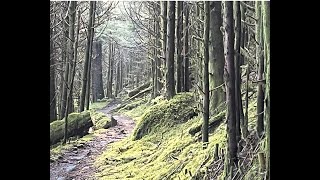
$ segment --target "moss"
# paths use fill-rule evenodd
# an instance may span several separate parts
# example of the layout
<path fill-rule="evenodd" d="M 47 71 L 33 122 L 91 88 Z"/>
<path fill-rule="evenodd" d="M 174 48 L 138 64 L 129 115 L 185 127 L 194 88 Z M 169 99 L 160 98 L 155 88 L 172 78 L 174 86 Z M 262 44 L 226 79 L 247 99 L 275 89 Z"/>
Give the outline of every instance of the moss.
<path fill-rule="evenodd" d="M 87 133 L 81 131 L 86 131 L 92 125 L 91 118 L 89 111 L 84 111 L 80 113 L 72 113 L 68 115 L 68 132 L 69 136 L 79 135 L 81 136 Z M 51 123 L 50 124 L 50 144 L 53 144 L 57 142 L 63 138 L 64 137 L 65 121 L 65 117 L 64 119 L 55 121 Z"/>
<path fill-rule="evenodd" d="M 129 179 L 133 180 L 150 179 L 202 179 L 207 173 L 207 169 L 214 162 L 213 153 L 217 143 L 221 149 L 227 147 L 226 124 L 222 122 L 214 131 L 209 133 L 209 143 L 207 148 L 203 149 L 201 139 L 197 139 L 202 132 L 195 133 L 195 137 L 189 134 L 189 130 L 202 124 L 202 116 L 196 116 L 190 119 L 188 118 L 184 119 L 189 113 L 193 103 L 189 98 L 192 99 L 192 95 L 187 93 L 178 95 L 169 101 L 159 97 L 150 101 L 142 104 L 130 110 L 121 110 L 128 115 L 133 115 L 138 122 L 134 131 L 144 128 L 148 130 L 141 138 L 133 141 L 134 134 L 120 141 L 110 144 L 109 148 L 99 156 L 95 164 L 98 169 L 96 176 L 100 179 Z M 254 115 L 256 110 L 255 107 L 256 102 L 252 101 L 249 105 L 249 125 L 254 124 L 255 120 Z M 253 166 L 246 177 L 253 178 L 257 171 L 255 168 L 257 162 L 253 162 Z M 216 116 L 220 116 L 221 114 L 212 116 L 212 120 Z M 225 111 L 220 112 L 225 114 Z"/>
<path fill-rule="evenodd" d="M 225 124 L 221 125 L 215 130 L 214 134 L 210 134 L 209 139 L 210 143 L 207 149 L 202 150 L 202 142 L 200 142 L 188 133 L 188 130 L 202 122 L 201 117 L 197 116 L 190 119 L 190 114 L 193 110 L 193 98 L 191 94 L 186 93 L 184 94 L 179 94 L 170 101 L 159 98 L 149 103 L 142 104 L 130 111 L 140 111 L 144 107 L 145 114 L 140 112 L 135 114 L 142 114 L 140 117 L 136 117 L 140 124 L 143 121 L 148 121 L 149 125 L 155 127 L 139 139 L 132 141 L 134 135 L 128 137 L 121 141 L 116 142 L 110 145 L 107 151 L 103 152 L 98 158 L 95 164 L 99 171 L 96 175 L 99 179 L 181 179 L 190 179 L 190 173 L 185 174 L 185 169 L 190 172 L 193 176 L 202 170 L 203 173 L 213 160 L 212 153 L 217 142 L 222 146 L 226 143 L 225 128 Z M 136 127 L 135 132 L 142 125 Z M 150 129 L 147 125 L 146 129 Z"/>
<path fill-rule="evenodd" d="M 154 133 L 155 131 L 159 131 L 159 129 L 164 128 L 172 127 L 176 124 L 182 123 L 186 121 L 195 115 L 195 107 L 194 109 L 195 103 L 193 97 L 191 93 L 180 93 L 175 96 L 170 100 L 164 100 L 150 107 L 139 120 L 137 126 L 134 131 L 133 135 L 133 139 L 136 140 L 141 138 L 145 135 L 150 133 Z"/>
<path fill-rule="evenodd" d="M 90 111 L 94 127 L 95 130 L 99 129 L 106 128 L 109 126 L 110 126 L 111 120 L 109 117 L 104 114 L 104 113 L 93 110 Z"/>

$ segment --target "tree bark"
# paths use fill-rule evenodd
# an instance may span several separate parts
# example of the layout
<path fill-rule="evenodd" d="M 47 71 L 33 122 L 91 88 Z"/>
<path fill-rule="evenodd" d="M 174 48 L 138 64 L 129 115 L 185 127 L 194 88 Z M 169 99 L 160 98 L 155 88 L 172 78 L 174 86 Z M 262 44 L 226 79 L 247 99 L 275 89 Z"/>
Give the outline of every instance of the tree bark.
<path fill-rule="evenodd" d="M 69 17 L 68 15 L 65 19 L 65 20 L 63 23 L 63 29 L 64 35 L 62 45 L 63 50 L 62 51 L 64 57 L 62 57 L 64 61 L 63 61 L 65 65 L 64 66 L 64 72 L 62 80 L 62 89 L 61 106 L 61 113 L 60 117 L 61 119 L 65 117 L 66 106 L 67 102 L 67 96 L 68 86 L 67 88 L 69 73 L 69 59 L 67 47 L 69 32 L 68 26 L 67 22 L 69 22 Z M 67 6 L 69 6 L 68 3 L 70 2 L 65 2 Z M 69 10 L 65 9 L 65 13 L 66 12 Z"/>
<path fill-rule="evenodd" d="M 176 49 L 177 65 L 177 72 L 176 70 L 177 76 L 177 93 L 181 92 L 182 90 L 182 80 L 181 76 L 182 66 L 181 45 L 182 44 L 181 40 L 182 34 L 181 27 L 183 27 L 182 20 L 183 20 L 182 17 L 183 17 L 182 14 L 183 1 L 177 1 L 177 12 L 176 17 L 177 15 L 176 35 L 176 39 L 177 43 Z"/>
<path fill-rule="evenodd" d="M 91 40 L 89 41 L 91 41 L 89 53 L 89 61 L 88 65 L 89 65 L 87 76 L 87 86 L 85 102 L 86 104 L 86 109 L 89 110 L 90 101 L 90 97 L 91 81 L 91 74 L 92 58 L 92 51 L 93 43 L 94 33 L 95 15 L 96 5 L 96 1 L 94 1 L 93 7 L 92 20 L 92 26 L 91 37 L 90 35 Z"/>
<path fill-rule="evenodd" d="M 78 45 L 75 42 L 74 32 L 75 26 L 76 7 L 77 3 L 76 1 L 72 1 L 70 2 L 69 15 L 69 44 L 68 42 L 69 48 L 69 58 L 72 69 L 70 69 L 70 76 L 69 74 L 70 83 L 68 80 L 68 87 L 67 102 L 65 114 L 65 127 L 64 138 L 63 143 L 65 144 L 67 140 L 68 136 L 68 117 L 70 105 L 72 105 L 71 101 L 73 101 L 72 97 L 73 89 L 73 85 L 75 73 L 76 61 L 77 56 L 76 53 L 78 52 L 74 52 L 77 47 L 74 45 Z M 78 37 L 79 25 L 79 20 L 78 22 L 78 28 L 77 35 Z M 73 60 L 73 64 L 71 64 L 72 62 L 72 58 Z"/>
<path fill-rule="evenodd" d="M 161 1 L 161 19 L 162 35 L 161 33 L 162 39 L 161 45 L 162 47 L 162 59 L 159 59 L 159 67 L 162 68 L 166 65 L 166 52 L 167 44 L 166 46 L 167 36 L 167 1 Z M 159 75 L 162 81 L 163 78 L 163 74 L 164 74 L 161 70 Z M 159 87 L 160 91 L 163 87 L 163 83 L 161 82 L 160 82 Z"/>
<path fill-rule="evenodd" d="M 228 146 L 228 157 L 231 167 L 235 164 L 237 164 L 237 152 L 236 129 L 236 119 L 235 114 L 236 116 L 235 101 L 235 82 L 234 59 L 234 48 L 233 15 L 233 1 L 228 1 L 224 2 L 224 6 L 225 4 L 224 11 L 224 23 L 223 21 L 225 33 L 224 40 L 224 51 L 226 63 L 225 79 L 226 85 L 227 106 L 228 112 L 227 118 Z"/>
<path fill-rule="evenodd" d="M 175 38 L 175 1 L 171 1 L 169 2 L 168 21 L 168 39 L 167 43 L 168 45 L 168 49 L 166 54 L 167 64 L 166 62 L 167 67 L 166 80 L 166 97 L 168 100 L 172 98 L 175 94 L 174 72 L 174 58 L 175 46 L 174 42 Z"/>
<path fill-rule="evenodd" d="M 263 79 L 264 69 L 263 48 L 263 24 L 262 26 L 263 21 L 262 18 L 261 3 L 260 1 L 256 1 L 256 19 L 258 20 L 256 23 L 256 39 L 259 44 L 256 45 L 256 56 L 258 63 L 258 77 L 257 81 L 259 81 Z M 264 130 L 264 122 L 263 118 L 264 114 L 264 94 L 263 83 L 257 83 L 257 132 L 260 138 L 263 134 Z"/>
<path fill-rule="evenodd" d="M 208 69 L 209 57 L 209 37 L 210 17 L 210 10 L 209 1 L 204 1 L 204 11 L 205 15 L 204 24 L 204 33 L 203 37 L 204 41 L 204 63 L 203 78 L 204 76 L 203 83 L 204 94 L 203 103 L 203 122 L 202 135 L 202 139 L 203 143 L 209 142 L 208 141 L 208 134 L 209 114 L 209 73 Z"/>
<path fill-rule="evenodd" d="M 53 28 L 50 28 L 50 63 L 50 122 L 51 122 L 57 119 L 56 104 L 56 90 L 55 92 L 56 87 L 55 80 L 55 61 L 53 55 L 53 49 L 54 47 L 52 38 L 53 34 Z"/>
<path fill-rule="evenodd" d="M 223 76 L 225 60 L 224 56 L 223 37 L 220 27 L 222 27 L 221 1 L 214 1 L 210 3 L 212 7 L 210 21 L 210 38 L 211 42 L 209 52 L 209 71 L 210 91 L 212 91 L 210 99 L 211 99 L 210 104 L 210 111 L 214 113 L 221 103 L 225 102 L 225 93 L 222 84 L 224 84 Z"/>
<path fill-rule="evenodd" d="M 188 29 L 189 23 L 189 6 L 187 2 L 185 2 L 185 22 L 184 27 L 185 31 L 184 42 L 184 91 L 189 93 L 190 85 L 189 68 L 189 41 L 188 43 L 189 37 L 189 27 Z"/>
<path fill-rule="evenodd" d="M 97 99 L 103 99 L 104 97 L 103 83 L 102 74 L 102 41 L 99 40 L 93 44 L 95 44 L 95 50 L 96 58 L 93 60 L 92 65 L 93 69 L 92 67 L 92 101 L 96 103 Z"/>
<path fill-rule="evenodd" d="M 84 111 L 86 95 L 88 81 L 88 77 L 90 62 L 90 58 L 91 52 L 90 52 L 92 45 L 92 39 L 91 37 L 93 29 L 93 19 L 92 17 L 94 13 L 94 1 L 90 1 L 89 17 L 88 32 L 87 42 L 85 58 L 84 64 L 83 77 L 82 75 L 83 81 L 81 90 L 80 103 L 80 112 Z"/>
<path fill-rule="evenodd" d="M 110 42 L 109 47 L 110 47 L 109 50 L 109 59 L 108 76 L 108 81 L 107 92 L 107 96 L 108 98 L 112 98 L 112 89 L 113 73 L 113 69 L 114 53 L 114 43 L 112 42 Z M 131 68 L 130 69 L 130 74 L 131 72 Z M 131 65 L 129 66 L 131 67 Z"/>
<path fill-rule="evenodd" d="M 236 0 L 233 4 L 235 25 L 234 27 L 235 39 L 234 47 L 235 51 L 234 63 L 235 67 L 235 98 L 236 126 L 236 137 L 237 145 L 241 138 L 241 132 L 240 125 L 243 121 L 243 116 L 241 117 L 242 104 L 241 91 L 241 81 L 240 62 L 240 37 L 241 21 L 240 6 L 240 2 Z"/>
<path fill-rule="evenodd" d="M 266 166 L 267 172 L 266 179 L 269 180 L 270 178 L 270 2 L 268 1 L 264 1 L 263 3 L 262 1 L 263 21 L 264 42 L 265 46 L 264 45 L 266 62 L 265 66 L 266 70 L 265 76 L 266 80 L 265 103 L 265 118 L 264 116 L 266 123 L 266 141 L 267 139 L 266 147 L 267 151 L 266 156 Z"/>

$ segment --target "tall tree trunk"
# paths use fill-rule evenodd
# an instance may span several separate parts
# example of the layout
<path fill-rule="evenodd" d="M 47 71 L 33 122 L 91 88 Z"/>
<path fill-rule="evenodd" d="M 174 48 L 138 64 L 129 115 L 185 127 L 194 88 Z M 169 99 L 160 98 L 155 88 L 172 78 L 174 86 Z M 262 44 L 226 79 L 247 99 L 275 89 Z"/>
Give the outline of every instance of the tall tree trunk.
<path fill-rule="evenodd" d="M 185 2 L 185 22 L 184 27 L 185 31 L 184 42 L 184 90 L 185 92 L 189 92 L 190 86 L 189 67 L 189 41 L 189 27 L 188 29 L 189 23 L 189 6 L 187 2 Z"/>
<path fill-rule="evenodd" d="M 123 59 L 121 57 L 119 64 L 120 62 L 120 74 L 119 87 L 119 91 L 121 91 L 123 87 L 123 73 L 124 75 L 123 70 L 123 62 L 122 64 Z"/>
<path fill-rule="evenodd" d="M 116 76 L 116 85 L 115 89 L 116 87 L 115 92 L 115 96 L 116 98 L 120 90 L 120 65 L 121 67 L 120 59 L 117 65 Z"/>
<path fill-rule="evenodd" d="M 113 69 L 114 53 L 114 43 L 112 42 L 110 42 L 109 48 L 110 46 L 109 53 L 109 61 L 108 78 L 107 95 L 108 98 L 112 98 L 112 90 L 113 74 Z M 131 70 L 130 68 L 130 72 L 131 74 Z M 131 64 L 130 67 L 132 66 Z"/>
<path fill-rule="evenodd" d="M 257 82 L 258 80 L 257 91 L 257 132 L 260 138 L 262 136 L 264 129 L 264 122 L 263 118 L 264 114 L 264 95 L 263 82 L 259 82 L 263 80 L 264 67 L 263 50 L 263 31 L 262 18 L 261 3 L 260 1 L 256 1 L 256 20 L 257 18 L 256 27 L 256 39 L 258 43 L 256 46 L 256 56 L 258 63 L 258 77 Z"/>
<path fill-rule="evenodd" d="M 223 3 L 225 4 L 224 11 L 224 27 L 225 31 L 224 42 L 224 51 L 226 63 L 225 79 L 226 83 L 227 106 L 228 112 L 227 118 L 228 124 L 227 122 L 228 140 L 228 158 L 231 165 L 237 164 L 237 152 L 236 129 L 236 119 L 235 96 L 235 82 L 234 59 L 234 43 L 233 8 L 233 1 L 227 1 Z"/>
<path fill-rule="evenodd" d="M 162 88 L 162 83 L 161 64 L 161 52 L 160 50 L 161 46 L 161 42 L 160 40 L 161 36 L 160 31 L 160 13 L 161 13 L 159 9 L 160 9 L 160 6 L 158 4 L 161 2 L 157 1 L 156 6 L 156 15 L 157 13 L 156 22 L 156 32 L 155 30 L 156 36 L 156 45 L 157 49 L 156 52 L 157 56 L 156 61 L 156 78 L 157 76 L 156 83 L 156 96 L 160 95 L 160 92 Z"/>
<path fill-rule="evenodd" d="M 210 82 L 210 91 L 212 91 L 210 99 L 211 99 L 210 104 L 210 112 L 214 112 L 218 108 L 221 103 L 225 102 L 225 93 L 223 89 L 224 83 L 223 77 L 225 60 L 224 56 L 223 37 L 220 27 L 222 27 L 221 1 L 211 1 L 212 7 L 210 21 L 211 32 L 210 35 L 211 45 L 210 43 L 209 55 L 210 59 L 209 62 L 209 70 L 210 74 L 209 78 Z"/>
<path fill-rule="evenodd" d="M 204 24 L 204 33 L 203 37 L 204 41 L 204 63 L 203 78 L 204 76 L 203 85 L 204 92 L 203 105 L 203 116 L 202 139 L 203 143 L 208 142 L 208 134 L 209 114 L 209 73 L 208 69 L 209 57 L 209 37 L 210 17 L 210 10 L 209 1 L 204 1 L 204 11 L 205 15 Z"/>
<path fill-rule="evenodd" d="M 87 86 L 85 102 L 86 104 L 86 109 L 89 110 L 90 101 L 90 97 L 91 81 L 91 75 L 90 71 L 91 73 L 92 59 L 92 49 L 93 45 L 94 31 L 95 17 L 96 1 L 94 1 L 93 8 L 93 12 L 91 17 L 92 19 L 92 26 L 91 37 L 90 35 L 91 40 L 89 41 L 91 41 L 89 53 L 90 53 L 89 56 L 89 61 L 88 65 L 89 65 L 88 70 L 87 77 L 88 75 L 87 80 Z"/>
<path fill-rule="evenodd" d="M 105 95 L 104 96 L 103 81 L 102 75 L 103 77 L 102 70 L 102 43 L 103 42 L 99 41 L 97 43 L 97 58 L 96 56 L 97 70 L 97 99 L 103 99 Z"/>
<path fill-rule="evenodd" d="M 66 106 L 67 102 L 67 94 L 68 86 L 67 88 L 68 83 L 69 71 L 69 59 L 67 47 L 69 32 L 68 26 L 67 22 L 69 22 L 69 16 L 67 16 L 63 24 L 63 29 L 64 35 L 62 45 L 62 49 L 63 47 L 62 53 L 64 54 L 64 58 L 63 56 L 65 66 L 64 67 L 64 72 L 62 80 L 62 90 L 61 107 L 61 119 L 65 117 Z M 67 6 L 69 6 L 69 2 L 65 2 Z M 69 11 L 66 8 L 65 12 Z"/>
<path fill-rule="evenodd" d="M 242 116 L 243 117 L 243 121 L 241 123 L 241 130 L 243 138 L 246 138 L 249 133 L 248 130 L 248 115 L 247 110 L 245 117 L 243 114 L 243 108 L 241 108 L 240 111 L 240 120 Z M 241 26 L 240 31 L 241 31 L 240 40 L 240 46 L 243 50 L 244 49 L 245 41 L 245 37 L 246 33 L 245 28 L 246 28 L 243 22 L 241 22 Z M 244 6 L 240 6 L 241 21 L 245 21 L 245 13 L 246 9 Z M 247 100 L 248 94 L 248 82 L 249 78 L 248 79 L 247 77 L 246 86 L 246 111 L 248 108 Z M 244 63 L 244 58 L 245 58 L 240 52 L 240 65 L 243 65 Z M 242 107 L 242 99 L 240 94 L 240 103 L 241 101 L 240 107 Z M 249 73 L 249 65 L 248 63 L 247 71 L 245 72 Z M 240 72 L 240 76 L 241 78 L 241 74 Z M 248 73 L 248 78 L 249 76 L 249 74 Z M 240 86 L 241 89 L 241 84 Z M 239 82 L 241 83 L 241 81 Z"/>
<path fill-rule="evenodd" d="M 176 48 L 177 66 L 177 86 L 177 93 L 181 92 L 182 88 L 182 81 L 181 77 L 182 65 L 181 45 L 182 44 L 181 41 L 182 33 L 181 28 L 183 27 L 182 20 L 182 13 L 183 1 L 177 1 L 177 11 L 176 15 L 177 17 L 176 34 L 176 41 L 177 39 Z"/>
<path fill-rule="evenodd" d="M 80 11 L 78 11 L 78 24 L 76 42 L 75 40 L 74 33 L 76 10 L 77 1 L 72 1 L 69 3 L 71 3 L 69 11 L 69 24 L 70 28 L 69 35 L 69 50 L 70 50 L 69 54 L 69 58 L 71 65 L 72 69 L 70 69 L 70 83 L 68 80 L 68 88 L 69 86 L 67 97 L 67 102 L 65 114 L 65 125 L 64 138 L 63 143 L 65 144 L 68 137 L 67 131 L 68 129 L 68 114 L 70 105 L 72 100 L 73 86 L 75 73 L 76 69 L 77 53 L 78 37 L 79 33 L 80 19 Z M 73 62 L 70 61 L 73 60 Z"/>
<path fill-rule="evenodd" d="M 234 47 L 235 51 L 234 63 L 235 67 L 235 105 L 236 111 L 235 109 L 236 115 L 236 136 L 237 144 L 241 139 L 241 132 L 240 125 L 242 121 L 243 123 L 243 116 L 241 117 L 242 104 L 241 91 L 241 81 L 240 62 L 240 37 L 241 21 L 240 6 L 240 2 L 236 0 L 233 4 L 235 25 L 234 27 L 235 39 Z"/>
<path fill-rule="evenodd" d="M 162 36 L 162 43 L 161 41 L 162 49 L 162 59 L 160 59 L 159 67 L 161 67 L 161 68 L 166 65 L 166 52 L 167 44 L 166 46 L 167 40 L 167 1 L 161 1 L 161 18 Z M 160 72 L 160 76 L 162 80 L 163 78 L 163 72 Z M 158 88 L 162 89 L 163 85 L 163 83 L 160 83 L 160 87 Z"/>
<path fill-rule="evenodd" d="M 50 122 L 51 122 L 57 119 L 56 104 L 56 93 L 55 88 L 56 90 L 55 79 L 55 61 L 53 55 L 53 49 L 54 47 L 52 38 L 53 36 L 53 28 L 50 28 Z"/>
<path fill-rule="evenodd" d="M 174 61 L 175 43 L 174 44 L 175 36 L 175 1 L 171 1 L 169 2 L 168 21 L 168 38 L 167 45 L 168 43 L 168 48 L 166 56 L 167 61 L 166 66 L 167 64 L 166 83 L 166 97 L 168 100 L 172 98 L 175 94 L 174 72 Z"/>
<path fill-rule="evenodd" d="M 266 179 L 269 180 L 270 178 L 270 2 L 268 1 L 264 1 L 263 3 L 262 1 L 263 21 L 263 26 L 265 50 L 266 66 L 266 72 L 265 76 L 266 80 L 265 104 L 265 112 L 266 130 L 266 134 L 267 148 L 266 146 L 267 151 L 266 156 L 267 172 Z"/>
<path fill-rule="evenodd" d="M 83 81 L 81 90 L 80 103 L 80 112 L 84 111 L 86 95 L 87 86 L 88 82 L 88 76 L 90 64 L 89 65 L 90 61 L 91 57 L 90 58 L 91 52 L 90 52 L 92 45 L 92 39 L 91 37 L 93 29 L 93 19 L 92 17 L 94 13 L 94 1 L 90 1 L 89 17 L 88 32 L 87 42 L 85 58 L 84 64 L 83 77 L 82 75 Z"/>
<path fill-rule="evenodd" d="M 95 102 L 99 99 L 105 98 L 104 97 L 103 83 L 102 74 L 102 41 L 99 40 L 94 43 L 95 45 L 95 56 L 96 56 L 92 63 L 92 101 Z"/>

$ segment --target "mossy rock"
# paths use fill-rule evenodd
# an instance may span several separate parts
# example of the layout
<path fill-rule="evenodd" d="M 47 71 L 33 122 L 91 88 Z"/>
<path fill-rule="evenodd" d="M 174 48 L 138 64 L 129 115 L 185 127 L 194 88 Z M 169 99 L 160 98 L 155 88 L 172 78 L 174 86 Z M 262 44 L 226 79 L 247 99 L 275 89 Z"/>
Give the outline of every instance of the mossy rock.
<path fill-rule="evenodd" d="M 133 135 L 133 139 L 136 140 L 141 139 L 145 135 L 153 132 L 163 127 L 171 127 L 175 125 L 175 124 L 179 124 L 185 122 L 197 114 L 195 111 L 195 102 L 192 93 L 179 93 L 170 100 L 165 100 L 153 106 L 142 116 L 135 129 Z"/>
<path fill-rule="evenodd" d="M 78 135 L 79 136 L 83 137 L 82 136 L 87 134 L 89 129 L 93 124 L 91 120 L 90 112 L 88 111 L 83 111 L 85 112 L 77 113 L 72 113 L 68 115 L 68 135 L 69 137 Z M 65 117 L 64 119 L 55 121 L 51 123 L 50 124 L 50 143 L 51 145 L 56 143 L 60 141 L 60 140 L 64 138 L 65 124 Z"/>
<path fill-rule="evenodd" d="M 94 127 L 95 130 L 100 129 L 106 129 L 114 126 L 117 125 L 117 121 L 112 117 L 111 118 L 107 116 L 103 113 L 102 112 L 92 111 L 91 114 L 92 120 Z"/>

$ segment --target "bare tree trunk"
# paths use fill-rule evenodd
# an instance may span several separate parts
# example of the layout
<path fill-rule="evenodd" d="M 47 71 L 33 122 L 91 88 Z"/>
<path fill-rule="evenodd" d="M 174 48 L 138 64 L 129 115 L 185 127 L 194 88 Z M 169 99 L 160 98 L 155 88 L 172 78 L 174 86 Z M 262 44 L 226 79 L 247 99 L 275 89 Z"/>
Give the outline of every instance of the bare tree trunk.
<path fill-rule="evenodd" d="M 190 86 L 189 67 L 189 41 L 189 27 L 188 29 L 189 23 L 189 6 L 187 2 L 185 2 L 185 22 L 184 27 L 185 31 L 184 42 L 184 90 L 185 92 L 189 92 Z"/>
<path fill-rule="evenodd" d="M 208 141 L 208 134 L 209 114 L 209 73 L 208 69 L 209 57 L 209 37 L 210 17 L 210 10 L 209 1 L 204 1 L 204 11 L 205 15 L 204 24 L 204 33 L 203 37 L 204 41 L 204 62 L 203 79 L 204 77 L 203 84 L 204 93 L 203 106 L 203 118 L 202 139 L 203 143 L 209 142 Z"/>
<path fill-rule="evenodd" d="M 67 94 L 68 86 L 67 88 L 69 73 L 69 59 L 67 47 L 67 41 L 69 34 L 68 26 L 67 22 L 69 21 L 69 16 L 67 16 L 63 24 L 63 29 L 64 35 L 62 44 L 62 48 L 63 48 L 62 52 L 64 55 L 63 59 L 64 59 L 65 66 L 64 67 L 64 74 L 62 80 L 62 91 L 61 108 L 61 119 L 65 117 L 66 106 L 67 102 Z M 68 7 L 69 2 L 65 2 Z M 65 12 L 69 11 L 66 8 Z"/>
<path fill-rule="evenodd" d="M 67 102 L 65 114 L 65 127 L 64 138 L 63 143 L 65 144 L 68 137 L 68 113 L 69 109 L 70 101 L 72 101 L 72 97 L 74 78 L 76 69 L 77 53 L 78 37 L 79 33 L 80 19 L 80 11 L 78 11 L 78 24 L 76 41 L 75 42 L 74 31 L 75 21 L 76 11 L 76 7 L 77 3 L 78 2 L 74 1 L 69 2 L 71 3 L 69 11 L 70 21 L 69 20 L 70 30 L 70 41 L 69 46 L 70 52 L 70 64 L 72 59 L 73 59 L 73 64 L 71 65 L 73 68 L 74 69 L 70 69 L 70 82 L 68 82 L 69 87 L 69 91 L 67 97 Z M 71 56 L 72 54 L 72 58 Z"/>
<path fill-rule="evenodd" d="M 226 84 L 227 105 L 228 113 L 227 118 L 228 124 L 227 122 L 228 140 L 228 157 L 231 167 L 235 164 L 237 164 L 237 152 L 236 129 L 236 119 L 235 96 L 235 82 L 234 59 L 234 48 L 233 15 L 233 1 L 227 1 L 223 3 L 225 4 L 224 11 L 224 28 L 225 32 L 224 41 L 224 48 L 226 64 L 225 78 Z"/>
<path fill-rule="evenodd" d="M 166 52 L 167 44 L 166 46 L 167 36 L 167 1 L 161 1 L 161 18 L 162 36 L 162 59 L 160 59 L 159 67 L 161 67 L 161 68 L 166 65 Z M 161 79 L 163 79 L 163 72 L 160 72 Z M 158 88 L 162 89 L 163 85 L 163 83 L 160 83 L 160 87 Z"/>
<path fill-rule="evenodd" d="M 256 19 L 258 20 L 256 24 L 256 39 L 259 44 L 256 45 L 256 56 L 258 63 L 258 77 L 257 82 L 258 80 L 257 91 L 257 132 L 259 136 L 260 137 L 261 137 L 264 131 L 264 119 L 263 121 L 264 113 L 264 95 L 263 82 L 259 82 L 263 80 L 264 69 L 263 48 L 263 31 L 262 18 L 261 3 L 260 1 L 256 1 Z"/>
<path fill-rule="evenodd" d="M 55 88 L 56 90 L 55 77 L 55 61 L 53 55 L 53 40 L 51 39 L 53 35 L 53 28 L 50 28 L 50 63 L 50 122 L 57 120 L 56 103 L 56 93 Z"/>
<path fill-rule="evenodd" d="M 96 56 L 92 63 L 92 101 L 95 102 L 99 99 L 105 98 L 104 97 L 103 83 L 102 74 L 102 41 L 99 40 L 94 43 L 95 45 L 95 52 Z"/>
<path fill-rule="evenodd" d="M 266 77 L 266 82 L 265 101 L 265 111 L 266 131 L 266 142 L 267 140 L 266 147 L 267 151 L 266 156 L 266 170 L 267 168 L 266 179 L 269 180 L 270 178 L 270 3 L 269 1 L 266 1 L 262 2 L 263 22 L 264 42 L 265 46 L 264 47 L 265 51 L 266 65 L 265 63 L 266 70 L 265 79 Z"/>
<path fill-rule="evenodd" d="M 112 42 L 110 42 L 109 47 L 110 47 L 109 52 L 109 61 L 108 78 L 107 95 L 108 98 L 112 98 L 112 89 L 113 73 L 113 69 L 114 53 L 114 43 Z M 131 74 L 131 68 L 130 71 L 129 71 Z M 131 65 L 129 66 L 131 67 Z"/>
<path fill-rule="evenodd" d="M 86 104 L 86 109 L 89 110 L 90 101 L 90 97 L 91 81 L 91 74 L 92 58 L 92 49 L 93 45 L 94 31 L 95 17 L 96 1 L 94 1 L 93 7 L 92 20 L 92 26 L 91 37 L 90 35 L 91 40 L 89 41 L 91 41 L 89 53 L 89 59 L 88 66 L 89 64 L 87 76 L 87 86 L 85 102 Z"/>
<path fill-rule="evenodd" d="M 171 1 L 169 2 L 168 21 L 168 39 L 167 44 L 168 42 L 168 48 L 166 56 L 167 62 L 166 84 L 166 88 L 167 92 L 166 93 L 166 97 L 168 100 L 172 98 L 175 94 L 174 72 L 174 61 L 175 43 L 174 44 L 175 36 L 175 1 Z"/>
<path fill-rule="evenodd" d="M 236 0 L 233 4 L 234 15 L 235 25 L 234 27 L 235 39 L 234 47 L 235 51 L 234 63 L 235 67 L 235 105 L 236 111 L 236 138 L 237 144 L 241 139 L 241 130 L 240 125 L 243 120 L 243 117 L 241 117 L 242 104 L 241 91 L 241 81 L 240 62 L 240 33 L 241 25 L 240 6 L 240 2 Z"/>
<path fill-rule="evenodd" d="M 183 1 L 177 1 L 177 14 L 176 12 L 177 19 L 176 32 L 176 36 L 177 44 L 176 42 L 177 48 L 176 46 L 177 68 L 177 93 L 181 92 L 182 86 L 181 72 L 182 70 L 182 63 L 181 46 L 182 42 L 181 41 L 181 35 L 182 33 L 181 28 L 183 27 L 182 14 Z"/>
<path fill-rule="evenodd" d="M 246 91 L 245 102 L 246 113 L 244 116 L 243 121 L 241 125 L 241 131 L 244 139 L 245 138 L 246 138 L 249 133 L 248 130 L 248 92 L 249 84 L 248 86 L 249 80 L 249 73 L 250 75 L 249 67 L 249 63 L 247 64 L 246 75 Z M 246 27 L 243 22 L 241 22 L 241 28 L 240 45 L 242 49 L 243 47 L 243 50 L 245 46 L 245 42 L 246 38 L 245 39 L 246 33 L 245 27 L 246 29 Z M 245 13 L 246 9 L 244 6 L 240 6 L 241 16 L 241 21 L 246 21 L 245 20 Z M 240 55 L 240 65 L 243 65 L 245 56 L 244 57 L 241 53 Z M 242 115 L 243 113 L 243 108 L 242 110 Z M 242 108 L 242 104 L 241 102 L 241 106 Z M 240 98 L 241 100 L 241 95 Z M 241 114 L 241 111 L 240 112 Z"/>
<path fill-rule="evenodd" d="M 122 64 L 123 59 L 121 57 L 119 64 L 120 62 L 120 79 L 119 86 L 119 90 L 120 92 L 123 88 L 123 62 Z"/>
<path fill-rule="evenodd" d="M 89 17 L 88 32 L 87 42 L 85 58 L 84 64 L 83 77 L 82 75 L 83 81 L 81 90 L 80 103 L 80 112 L 84 111 L 86 95 L 87 86 L 88 82 L 88 76 L 90 64 L 91 54 L 90 49 L 91 51 L 92 43 L 92 39 L 91 37 L 93 29 L 93 21 L 94 19 L 92 17 L 94 13 L 94 6 L 95 2 L 94 1 L 90 1 Z"/>
<path fill-rule="evenodd" d="M 156 26 L 155 30 L 156 36 L 156 42 L 155 46 L 157 47 L 156 52 L 157 59 L 156 57 L 155 61 L 156 59 L 156 67 L 155 65 L 156 71 L 156 96 L 160 95 L 160 92 L 162 88 L 162 84 L 161 82 L 162 78 L 161 69 L 161 50 L 160 52 L 161 45 L 160 36 L 161 38 L 160 29 L 160 10 L 159 10 L 160 8 L 159 3 L 160 5 L 160 1 L 156 1 L 158 2 L 153 4 L 155 4 L 156 18 L 155 24 Z"/>
<path fill-rule="evenodd" d="M 116 78 L 115 96 L 116 98 L 120 90 L 120 65 L 121 67 L 120 59 L 118 63 L 117 63 Z"/>
<path fill-rule="evenodd" d="M 210 99 L 211 99 L 210 104 L 210 112 L 214 112 L 218 108 L 220 104 L 225 102 L 225 93 L 223 89 L 224 79 L 223 81 L 223 76 L 225 60 L 224 56 L 223 37 L 220 27 L 222 27 L 221 2 L 217 1 L 211 2 L 212 6 L 210 21 L 211 33 L 208 35 L 212 36 L 210 38 L 211 41 L 209 53 L 210 60 L 209 61 L 209 69 L 210 91 L 212 91 Z"/>

